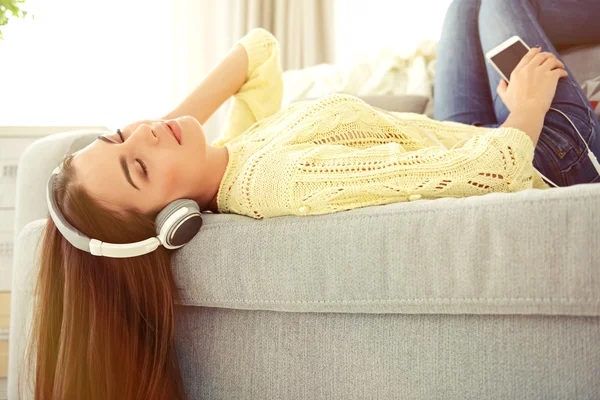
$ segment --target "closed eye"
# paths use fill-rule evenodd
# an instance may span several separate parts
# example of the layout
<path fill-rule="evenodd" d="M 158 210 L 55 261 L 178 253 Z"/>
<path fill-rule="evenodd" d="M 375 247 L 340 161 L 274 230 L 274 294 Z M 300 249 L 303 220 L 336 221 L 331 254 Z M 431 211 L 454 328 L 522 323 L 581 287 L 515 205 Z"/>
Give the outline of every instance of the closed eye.
<path fill-rule="evenodd" d="M 140 165 L 145 176 L 147 177 L 148 175 L 147 168 L 145 164 L 142 160 L 136 158 L 136 160 Z M 125 141 L 121 130 L 119 129 L 117 129 L 117 134 L 118 134 L 120 138 L 122 143 Z"/>
<path fill-rule="evenodd" d="M 141 166 L 145 176 L 147 177 L 148 176 L 147 169 L 146 165 L 144 164 L 142 160 L 138 159 L 135 160 L 141 165 L 139 166 Z"/>

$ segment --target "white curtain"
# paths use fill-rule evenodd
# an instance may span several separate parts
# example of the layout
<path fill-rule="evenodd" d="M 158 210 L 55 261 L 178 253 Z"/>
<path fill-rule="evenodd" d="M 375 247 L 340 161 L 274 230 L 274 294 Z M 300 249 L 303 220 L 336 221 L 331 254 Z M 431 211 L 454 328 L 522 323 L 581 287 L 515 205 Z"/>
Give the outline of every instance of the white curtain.
<path fill-rule="evenodd" d="M 172 49 L 174 54 L 175 66 L 172 77 L 173 81 L 171 103 L 171 108 L 175 107 L 181 101 L 204 79 L 228 52 L 238 39 L 232 34 L 231 23 L 233 16 L 228 4 L 222 0 L 172 0 L 173 5 L 171 9 L 173 24 L 173 36 Z M 225 124 L 226 114 L 231 102 L 229 99 L 203 126 L 209 143 L 219 135 Z"/>
<path fill-rule="evenodd" d="M 263 27 L 273 33 L 280 43 L 280 57 L 283 70 L 298 69 L 324 63 L 333 63 L 335 55 L 334 44 L 335 33 L 334 16 L 334 0 L 226 0 L 234 17 L 232 26 L 234 37 L 240 37 L 254 27 Z"/>

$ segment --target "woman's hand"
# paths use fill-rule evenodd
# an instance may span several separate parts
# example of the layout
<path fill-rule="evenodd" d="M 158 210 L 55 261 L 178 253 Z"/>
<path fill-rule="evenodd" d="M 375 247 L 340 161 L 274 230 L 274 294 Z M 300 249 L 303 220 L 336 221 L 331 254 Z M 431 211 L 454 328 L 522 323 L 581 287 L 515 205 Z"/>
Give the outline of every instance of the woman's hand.
<path fill-rule="evenodd" d="M 502 79 L 497 88 L 498 94 L 504 103 L 511 112 L 539 115 L 544 116 L 548 111 L 555 94 L 559 78 L 568 76 L 563 63 L 551 52 L 541 52 L 540 48 L 536 47 L 530 49 L 511 73 L 510 78 L 510 85 Z"/>

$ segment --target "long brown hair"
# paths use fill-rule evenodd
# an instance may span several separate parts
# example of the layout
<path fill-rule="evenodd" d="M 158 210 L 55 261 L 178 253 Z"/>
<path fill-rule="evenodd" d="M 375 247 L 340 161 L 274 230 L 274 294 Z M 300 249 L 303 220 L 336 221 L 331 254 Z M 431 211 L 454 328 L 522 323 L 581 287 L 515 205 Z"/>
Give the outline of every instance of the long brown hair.
<path fill-rule="evenodd" d="M 75 248 L 61 234 L 49 215 L 41 251 L 40 268 L 34 291 L 33 317 L 27 351 L 26 366 L 31 372 L 35 356 L 35 372 L 27 375 L 35 377 L 34 390 L 36 400 L 98 399 L 141 400 L 185 399 L 184 389 L 174 346 L 175 304 L 180 299 L 170 265 L 170 251 L 161 246 L 150 254 L 129 258 L 113 258 L 99 257 Z M 154 215 L 143 215 L 130 211 L 118 214 L 103 207 L 78 184 L 71 162 L 73 155 L 65 156 L 64 165 L 55 185 L 55 195 L 63 216 L 75 227 L 87 236 L 112 243 L 127 243 L 155 236 Z"/>

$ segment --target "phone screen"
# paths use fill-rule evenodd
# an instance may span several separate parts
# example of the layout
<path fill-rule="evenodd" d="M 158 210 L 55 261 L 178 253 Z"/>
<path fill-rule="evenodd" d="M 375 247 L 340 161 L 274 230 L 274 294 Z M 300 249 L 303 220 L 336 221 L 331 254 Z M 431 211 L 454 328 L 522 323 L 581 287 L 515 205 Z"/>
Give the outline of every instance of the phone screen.
<path fill-rule="evenodd" d="M 529 50 L 519 41 L 517 41 L 504 50 L 499 53 L 491 58 L 491 59 L 507 78 L 510 79 L 510 75 L 514 69 L 523 57 Z"/>

